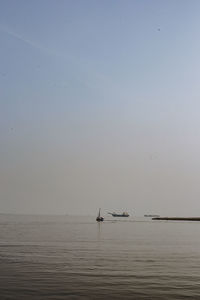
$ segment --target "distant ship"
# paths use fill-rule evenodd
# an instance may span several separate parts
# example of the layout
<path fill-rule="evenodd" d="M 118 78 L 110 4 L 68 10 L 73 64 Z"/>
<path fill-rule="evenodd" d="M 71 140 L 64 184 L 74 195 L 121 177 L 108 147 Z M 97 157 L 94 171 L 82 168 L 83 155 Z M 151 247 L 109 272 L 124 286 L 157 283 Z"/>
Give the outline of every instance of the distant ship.
<path fill-rule="evenodd" d="M 107 213 L 110 214 L 114 217 L 129 217 L 129 214 L 126 212 L 121 213 L 123 214 L 111 213 Z"/>
<path fill-rule="evenodd" d="M 100 211 L 101 209 L 99 207 L 99 212 L 97 217 L 96 220 L 97 222 L 101 222 L 104 221 L 104 218 L 100 216 Z"/>
<path fill-rule="evenodd" d="M 144 217 L 160 217 L 160 215 L 152 214 L 148 214 L 150 215 L 144 215 Z"/>

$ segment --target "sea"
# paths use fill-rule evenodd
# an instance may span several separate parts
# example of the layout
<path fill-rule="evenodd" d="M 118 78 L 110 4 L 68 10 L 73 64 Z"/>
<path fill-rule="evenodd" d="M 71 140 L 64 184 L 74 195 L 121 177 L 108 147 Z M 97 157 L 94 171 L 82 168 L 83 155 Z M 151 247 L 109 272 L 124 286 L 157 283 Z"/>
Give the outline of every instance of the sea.
<path fill-rule="evenodd" d="M 200 222 L 184 221 L 154 221 L 150 218 L 138 217 L 121 218 L 105 217 L 105 222 L 97 223 L 94 216 L 68 216 L 0 215 L 0 300 L 50 300 L 79 299 L 150 299 L 154 300 L 159 299 L 167 300 L 180 299 L 200 299 Z"/>

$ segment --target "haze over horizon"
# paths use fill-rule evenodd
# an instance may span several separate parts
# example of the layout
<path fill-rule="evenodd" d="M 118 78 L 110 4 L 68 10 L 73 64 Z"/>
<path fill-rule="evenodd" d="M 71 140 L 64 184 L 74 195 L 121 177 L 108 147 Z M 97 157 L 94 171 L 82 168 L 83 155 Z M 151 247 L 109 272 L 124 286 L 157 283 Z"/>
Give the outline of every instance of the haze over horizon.
<path fill-rule="evenodd" d="M 110 210 L 126 210 L 135 214 L 156 213 L 163 215 L 192 216 L 200 216 L 200 113 L 200 92 L 199 88 L 200 68 L 200 1 L 142 1 L 61 1 L 22 1 L 0 0 L 0 88 L 1 92 L 0 105 L 0 191 L 0 213 L 96 214 L 99 207 Z"/>

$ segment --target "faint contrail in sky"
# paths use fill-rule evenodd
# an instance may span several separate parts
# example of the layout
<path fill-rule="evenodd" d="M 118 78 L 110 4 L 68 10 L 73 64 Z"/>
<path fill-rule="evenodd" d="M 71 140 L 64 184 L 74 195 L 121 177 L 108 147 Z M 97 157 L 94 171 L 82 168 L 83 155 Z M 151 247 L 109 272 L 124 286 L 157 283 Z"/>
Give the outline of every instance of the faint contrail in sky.
<path fill-rule="evenodd" d="M 65 53 L 66 54 L 63 54 L 45 47 L 39 43 L 36 42 L 31 40 L 12 30 L 11 30 L 4 26 L 0 24 L 0 31 L 16 39 L 17 39 L 30 46 L 41 51 L 46 54 L 53 56 L 59 57 L 66 61 L 70 62 L 79 69 L 81 69 L 92 75 L 90 80 L 88 80 L 82 78 L 78 78 L 77 76 L 78 81 L 82 82 L 83 84 L 89 88 L 98 88 L 99 83 L 99 82 L 103 82 L 108 84 L 111 85 L 111 81 L 102 74 L 97 71 L 98 70 L 92 70 L 88 65 L 88 61 L 87 64 L 84 63 L 78 58 Z M 99 88 L 101 88 L 100 84 Z M 94 82 L 95 80 L 96 84 Z"/>
<path fill-rule="evenodd" d="M 28 39 L 17 33 L 1 25 L 0 26 L 0 31 L 1 31 L 21 41 L 29 45 L 30 46 L 31 46 L 44 52 L 52 55 L 56 55 L 57 54 L 47 48 L 44 47 L 38 43 Z"/>

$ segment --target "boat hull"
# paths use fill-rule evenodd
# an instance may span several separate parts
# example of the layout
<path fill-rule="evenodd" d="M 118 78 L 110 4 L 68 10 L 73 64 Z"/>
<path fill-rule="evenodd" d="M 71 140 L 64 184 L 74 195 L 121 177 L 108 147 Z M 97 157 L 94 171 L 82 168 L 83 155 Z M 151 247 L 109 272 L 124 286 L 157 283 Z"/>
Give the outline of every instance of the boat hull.
<path fill-rule="evenodd" d="M 97 217 L 96 220 L 98 222 L 103 222 L 104 220 L 104 218 L 102 217 Z"/>
<path fill-rule="evenodd" d="M 113 217 L 129 217 L 129 215 L 114 215 L 112 214 Z"/>
<path fill-rule="evenodd" d="M 113 212 L 115 213 L 107 213 L 113 216 L 114 217 L 129 217 L 130 215 L 126 212 L 124 212 L 120 214 Z"/>

